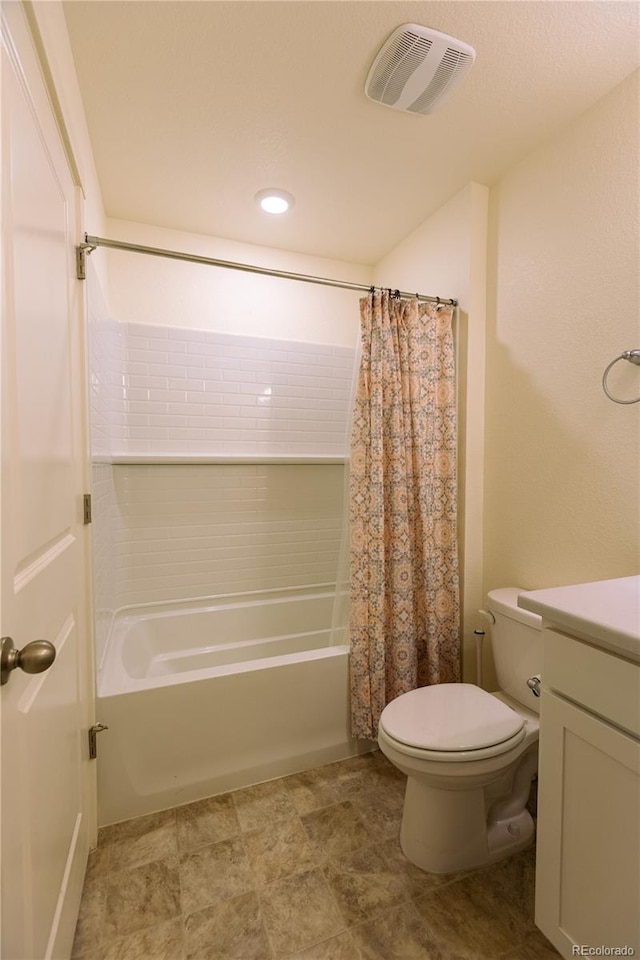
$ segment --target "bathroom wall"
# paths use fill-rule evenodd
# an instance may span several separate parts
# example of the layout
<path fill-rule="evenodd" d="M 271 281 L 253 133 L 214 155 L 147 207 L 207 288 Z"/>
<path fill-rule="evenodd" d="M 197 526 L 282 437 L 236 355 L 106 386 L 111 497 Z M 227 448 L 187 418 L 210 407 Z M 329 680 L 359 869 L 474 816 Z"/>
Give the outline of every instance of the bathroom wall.
<path fill-rule="evenodd" d="M 491 190 L 489 300 L 487 331 L 484 556 L 486 589 L 508 584 L 534 588 L 635 574 L 639 565 L 638 521 L 640 480 L 639 405 L 618 406 L 605 397 L 600 384 L 604 367 L 625 349 L 639 347 L 639 216 L 640 211 L 638 77 L 635 73 L 550 142 L 508 172 Z M 610 380 L 620 397 L 640 394 L 640 369 L 621 360 Z"/>
<path fill-rule="evenodd" d="M 101 249 L 91 256 L 109 263 L 110 303 L 114 316 L 120 321 L 208 330 L 346 346 L 355 346 L 359 324 L 358 293 L 342 289 L 120 251 Z M 273 248 L 259 247 L 220 238 L 188 233 L 120 220 L 108 220 L 104 228 L 112 239 L 314 276 L 367 284 L 371 282 L 372 267 L 303 255 Z"/>
<path fill-rule="evenodd" d="M 471 183 L 452 198 L 384 258 L 376 267 L 374 281 L 378 284 L 459 300 L 459 310 L 454 325 L 457 349 L 459 427 L 459 537 L 462 605 L 463 609 L 463 672 L 465 680 L 475 680 L 475 645 L 472 631 L 479 626 L 477 611 L 483 604 L 482 584 L 483 460 L 486 273 L 486 248 L 488 189 L 480 184 Z"/>

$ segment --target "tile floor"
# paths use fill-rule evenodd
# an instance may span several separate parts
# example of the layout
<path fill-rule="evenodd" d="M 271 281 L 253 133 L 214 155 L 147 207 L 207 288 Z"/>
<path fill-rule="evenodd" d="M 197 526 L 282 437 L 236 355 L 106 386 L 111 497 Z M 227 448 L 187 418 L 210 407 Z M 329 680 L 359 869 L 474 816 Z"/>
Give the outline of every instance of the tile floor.
<path fill-rule="evenodd" d="M 550 960 L 559 956 L 533 924 L 534 848 L 488 868 L 445 877 L 422 872 L 406 861 L 398 841 L 405 778 L 377 752 L 105 828 L 100 833 L 98 849 L 91 855 L 74 945 L 73 960 L 499 960 Z"/>

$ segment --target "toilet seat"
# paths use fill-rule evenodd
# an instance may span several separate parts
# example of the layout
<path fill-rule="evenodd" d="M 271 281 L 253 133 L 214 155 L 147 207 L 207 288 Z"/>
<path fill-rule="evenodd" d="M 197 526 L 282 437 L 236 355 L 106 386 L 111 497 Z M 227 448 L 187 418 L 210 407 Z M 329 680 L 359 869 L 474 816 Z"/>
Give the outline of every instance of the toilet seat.
<path fill-rule="evenodd" d="M 472 684 L 455 683 L 419 688 L 397 698 L 386 706 L 380 718 L 380 731 L 396 750 L 411 756 L 433 760 L 454 762 L 484 759 L 505 753 L 515 747 L 524 739 L 526 731 L 525 718 L 494 696 Z"/>

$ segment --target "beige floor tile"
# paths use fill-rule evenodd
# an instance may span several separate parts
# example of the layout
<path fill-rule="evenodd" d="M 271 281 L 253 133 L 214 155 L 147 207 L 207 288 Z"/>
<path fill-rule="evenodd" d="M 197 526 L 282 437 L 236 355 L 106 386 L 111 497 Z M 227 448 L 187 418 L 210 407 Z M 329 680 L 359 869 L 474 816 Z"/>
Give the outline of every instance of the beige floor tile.
<path fill-rule="evenodd" d="M 260 914 L 260 907 L 255 893 L 251 892 L 209 907 L 187 916 L 185 920 L 186 954 L 187 960 L 272 960 L 273 955 Z"/>
<path fill-rule="evenodd" d="M 361 816 L 350 801 L 344 801 L 302 816 L 301 820 L 320 857 L 336 857 L 346 852 L 352 851 L 370 844 L 374 841 L 375 837 Z"/>
<path fill-rule="evenodd" d="M 90 852 L 88 860 L 85 881 L 89 881 L 97 878 L 106 876 L 110 869 L 111 851 L 111 847 L 109 843 L 96 848 Z"/>
<path fill-rule="evenodd" d="M 374 773 L 376 769 L 373 752 L 371 752 L 337 762 L 331 765 L 335 768 L 337 780 L 345 781 L 365 775 Z"/>
<path fill-rule="evenodd" d="M 110 851 L 109 872 L 136 867 L 157 860 L 162 860 L 175 855 L 177 851 L 176 828 L 176 817 L 175 810 L 169 810 L 134 819 L 111 826 L 105 831 Z"/>
<path fill-rule="evenodd" d="M 284 782 L 292 797 L 297 810 L 301 814 L 313 812 L 326 806 L 371 792 L 378 793 L 385 792 L 391 784 L 394 791 L 404 793 L 404 777 L 400 773 L 400 784 L 395 774 L 390 774 L 387 768 L 391 766 L 385 758 L 381 761 L 375 758 L 382 756 L 378 751 L 310 770 L 285 778 Z"/>
<path fill-rule="evenodd" d="M 377 846 L 370 846 L 349 855 L 329 860 L 325 865 L 324 872 L 339 909 L 347 924 L 352 925 L 360 922 L 376 914 L 379 910 L 409 898 L 406 878 L 402 869 L 394 869 L 394 864 L 390 863 L 382 849 Z"/>
<path fill-rule="evenodd" d="M 238 837 L 205 846 L 180 857 L 179 871 L 183 912 L 191 913 L 217 901 L 229 899 L 250 891 L 255 883 L 242 839 Z"/>
<path fill-rule="evenodd" d="M 362 960 L 455 960 L 459 960 L 458 955 L 442 952 L 436 942 L 431 938 L 426 926 L 412 903 L 404 903 L 398 906 L 380 912 L 375 918 L 350 929 L 351 936 L 360 953 Z"/>
<path fill-rule="evenodd" d="M 378 749 L 371 753 L 371 760 L 379 775 L 383 779 L 389 781 L 394 781 L 404 790 L 407 778 L 395 765 L 391 763 L 382 751 Z"/>
<path fill-rule="evenodd" d="M 232 794 L 233 799 L 242 831 L 264 828 L 272 824 L 275 820 L 289 818 L 296 813 L 290 794 L 281 780 L 275 780 L 237 791 Z"/>
<path fill-rule="evenodd" d="M 401 872 L 405 880 L 408 898 L 414 899 L 436 889 L 457 881 L 468 875 L 468 871 L 452 874 L 436 874 L 423 871 L 407 859 L 402 850 L 399 842 L 395 839 L 388 839 L 381 844 L 380 848 L 388 864 L 389 868 Z"/>
<path fill-rule="evenodd" d="M 344 799 L 353 799 L 360 793 L 370 792 L 379 796 L 403 800 L 406 787 L 406 778 L 403 774 L 390 764 L 384 755 L 377 751 L 356 759 L 361 763 L 347 767 L 346 774 L 342 778 Z M 346 766 L 352 761 L 344 761 Z"/>
<path fill-rule="evenodd" d="M 382 839 L 387 838 L 393 838 L 399 841 L 403 810 L 403 795 L 378 793 L 370 789 L 357 796 L 350 798 L 355 808 L 374 835 Z"/>
<path fill-rule="evenodd" d="M 97 956 L 102 937 L 106 907 L 106 887 L 101 878 L 87 880 L 84 885 L 72 951 L 72 959 Z"/>
<path fill-rule="evenodd" d="M 183 928 L 181 919 L 175 919 L 158 925 L 121 939 L 114 940 L 104 947 L 100 960 L 185 960 Z"/>
<path fill-rule="evenodd" d="M 258 888 L 263 920 L 276 958 L 280 958 L 344 931 L 345 924 L 338 911 L 326 880 L 320 870 L 311 870 L 271 883 Z"/>
<path fill-rule="evenodd" d="M 535 932 L 529 935 L 523 943 L 505 953 L 499 960 L 558 960 L 561 956 L 543 934 L 538 929 Z"/>
<path fill-rule="evenodd" d="M 296 809 L 299 814 L 307 814 L 337 802 L 341 799 L 340 785 L 337 773 L 337 764 L 331 764 L 284 778 L 283 782 L 289 793 Z"/>
<path fill-rule="evenodd" d="M 245 833 L 242 838 L 256 881 L 262 884 L 311 868 L 317 864 L 318 858 L 314 848 L 298 816 L 285 820 L 280 820 L 265 829 Z"/>
<path fill-rule="evenodd" d="M 308 948 L 289 957 L 285 960 L 361 960 L 362 955 L 350 936 L 349 932 L 345 932 Z"/>
<path fill-rule="evenodd" d="M 180 891 L 177 861 L 176 858 L 164 861 L 156 861 L 143 866 L 110 874 L 106 882 L 106 902 L 104 926 L 104 939 L 126 936 L 145 928 L 177 917 L 180 912 Z"/>
<path fill-rule="evenodd" d="M 459 879 L 461 875 L 446 876 L 426 873 L 415 866 L 404 856 L 398 842 L 393 838 L 346 855 L 328 860 L 325 864 L 325 874 L 342 914 L 350 924 L 358 923 L 382 909 L 400 901 L 412 899 Z"/>
<path fill-rule="evenodd" d="M 517 940 L 521 940 L 535 931 L 534 916 L 535 886 L 535 849 L 534 846 L 514 856 L 505 859 L 485 869 L 474 873 L 470 880 L 484 899 L 487 911 L 497 910 L 505 921 Z"/>
<path fill-rule="evenodd" d="M 412 901 L 423 920 L 431 943 L 440 950 L 443 957 L 453 956 L 458 960 L 494 960 L 518 942 L 497 902 L 486 895 L 485 891 L 475 883 L 475 877 L 467 877 L 435 890 Z"/>
<path fill-rule="evenodd" d="M 91 855 L 73 950 L 73 960 L 499 960 L 553 960 L 559 956 L 533 924 L 535 850 L 529 850 L 489 867 L 450 876 L 427 874 L 406 860 L 398 842 L 406 778 L 378 751 L 100 830 L 98 848 Z"/>
<path fill-rule="evenodd" d="M 181 851 L 191 850 L 204 845 L 233 837 L 240 833 L 240 826 L 232 796 L 227 794 L 202 800 L 176 809 L 178 846 Z"/>

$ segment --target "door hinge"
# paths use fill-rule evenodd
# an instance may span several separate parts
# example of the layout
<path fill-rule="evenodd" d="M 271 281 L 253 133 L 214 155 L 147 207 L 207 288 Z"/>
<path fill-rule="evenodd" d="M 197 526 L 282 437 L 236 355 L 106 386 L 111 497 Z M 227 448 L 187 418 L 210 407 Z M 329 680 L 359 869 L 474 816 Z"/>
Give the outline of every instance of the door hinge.
<path fill-rule="evenodd" d="M 77 279 L 82 280 L 86 280 L 86 263 L 87 247 L 84 245 L 78 245 L 76 248 L 76 271 Z"/>
<path fill-rule="evenodd" d="M 109 729 L 107 725 L 97 722 L 88 730 L 89 748 L 89 759 L 95 759 L 97 756 L 97 745 L 96 738 L 98 733 Z"/>
<path fill-rule="evenodd" d="M 83 494 L 83 522 L 85 525 L 92 523 L 92 499 L 91 494 Z"/>

